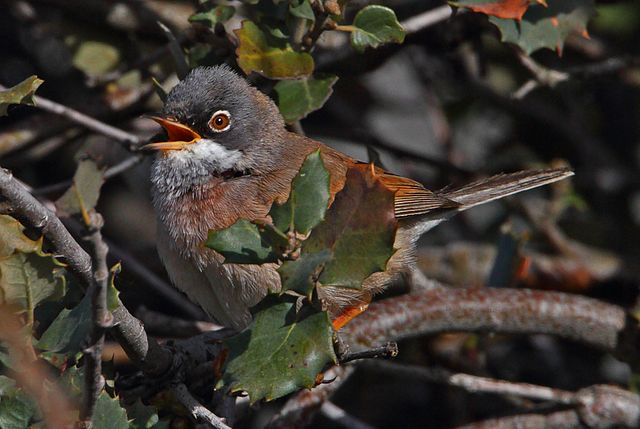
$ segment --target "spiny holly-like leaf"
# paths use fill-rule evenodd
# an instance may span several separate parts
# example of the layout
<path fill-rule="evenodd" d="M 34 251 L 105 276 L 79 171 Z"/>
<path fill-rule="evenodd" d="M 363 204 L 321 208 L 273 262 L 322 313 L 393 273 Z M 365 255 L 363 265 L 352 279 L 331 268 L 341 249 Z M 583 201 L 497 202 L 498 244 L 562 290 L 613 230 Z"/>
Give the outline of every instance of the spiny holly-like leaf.
<path fill-rule="evenodd" d="M 107 307 L 109 311 L 114 311 L 120 306 L 119 297 L 120 292 L 119 292 L 115 285 L 115 279 L 117 275 L 121 272 L 121 263 L 117 262 L 110 270 L 110 280 L 108 284 L 107 297 Z"/>
<path fill-rule="evenodd" d="M 215 7 L 208 11 L 195 14 L 189 17 L 190 22 L 202 24 L 212 28 L 218 23 L 222 23 L 225 22 L 231 18 L 235 12 L 234 6 L 220 5 Z"/>
<path fill-rule="evenodd" d="M 38 251 L 30 253 L 16 252 L 8 257 L 0 259 L 0 304 L 12 304 L 16 306 L 22 311 L 26 311 L 31 319 L 33 311 L 38 304 L 47 299 L 53 299 L 61 297 L 64 292 L 64 280 L 60 274 L 60 264 L 50 255 L 42 253 L 39 248 Z"/>
<path fill-rule="evenodd" d="M 366 47 L 371 47 L 375 48 L 386 43 L 403 43 L 405 34 L 404 30 L 398 21 L 394 11 L 386 7 L 377 5 L 370 5 L 360 10 L 355 17 L 353 23 L 353 30 L 350 38 L 352 46 L 359 52 L 363 52 Z"/>
<path fill-rule="evenodd" d="M 34 94 L 37 89 L 44 81 L 35 76 L 31 76 L 15 86 L 3 91 L 0 91 L 0 116 L 4 116 L 7 115 L 8 106 L 12 104 L 24 104 L 34 106 L 35 104 L 33 97 Z"/>
<path fill-rule="evenodd" d="M 253 71 L 272 79 L 288 79 L 302 77 L 310 75 L 314 68 L 313 58 L 307 53 L 296 52 L 289 46 L 279 41 L 277 47 L 274 40 L 269 40 L 266 34 L 252 21 L 244 20 L 241 28 L 235 31 L 239 42 L 236 52 L 239 67 L 248 75 Z"/>
<path fill-rule="evenodd" d="M 210 231 L 206 242 L 206 246 L 216 251 L 224 256 L 226 263 L 239 263 L 258 264 L 268 262 L 275 262 L 277 258 L 273 251 L 271 244 L 266 241 L 261 234 L 258 226 L 246 220 L 240 220 L 228 228 L 218 231 Z"/>
<path fill-rule="evenodd" d="M 87 225 L 91 222 L 89 212 L 94 209 L 99 197 L 100 189 L 104 181 L 103 175 L 103 171 L 97 167 L 96 163 L 89 159 L 79 161 L 78 167 L 74 176 L 72 186 L 56 202 L 56 206 L 62 215 L 70 216 L 80 214 Z"/>
<path fill-rule="evenodd" d="M 71 310 L 63 309 L 58 316 L 43 334 L 37 344 L 38 348 L 45 351 L 68 354 L 74 354 L 80 351 L 86 338 L 91 330 L 92 325 L 91 314 L 91 297 L 87 294 L 77 306 Z"/>
<path fill-rule="evenodd" d="M 306 253 L 301 255 L 297 260 L 291 261 L 286 261 L 279 267 L 278 272 L 281 278 L 282 291 L 292 290 L 309 297 L 316 285 L 316 281 L 321 269 L 332 257 L 332 253 L 328 250 L 323 250 L 316 253 Z"/>
<path fill-rule="evenodd" d="M 548 7 L 538 4 L 531 4 L 521 21 L 490 17 L 490 21 L 498 27 L 502 36 L 502 41 L 517 44 L 528 54 L 543 48 L 554 49 L 561 53 L 566 38 L 573 33 L 581 33 L 586 34 L 587 21 L 595 14 L 594 0 L 547 0 Z"/>
<path fill-rule="evenodd" d="M 315 21 L 315 15 L 311 6 L 309 0 L 302 0 L 300 1 L 294 1 L 290 3 L 289 8 L 290 13 L 294 16 L 312 21 Z"/>
<path fill-rule="evenodd" d="M 545 4 L 545 0 L 457 0 L 448 2 L 453 6 L 466 8 L 476 12 L 483 13 L 487 15 L 495 16 L 499 18 L 520 20 L 528 8 L 530 3 L 536 1 L 541 4 Z"/>
<path fill-rule="evenodd" d="M 316 253 L 330 248 L 333 258 L 325 266 L 319 278 L 320 284 L 352 288 L 360 288 L 364 280 L 373 273 L 385 270 L 387 262 L 394 252 L 393 246 L 395 239 L 397 223 L 394 213 L 394 193 L 384 186 L 372 170 L 371 166 L 363 164 L 349 168 L 344 189 L 338 193 L 333 204 L 326 214 L 326 220 L 313 230 L 308 239 L 303 242 L 302 253 Z"/>
<path fill-rule="evenodd" d="M 278 106 L 282 115 L 287 123 L 291 123 L 296 121 L 305 117 L 310 113 L 321 108 L 328 99 L 332 93 L 332 88 L 338 78 L 334 74 L 321 77 L 300 79 L 296 80 L 281 81 L 277 83 L 274 89 L 278 95 Z"/>
<path fill-rule="evenodd" d="M 100 393 L 100 394 L 97 400 L 94 414 L 92 420 L 92 429 L 129 429 L 129 423 L 125 409 L 120 404 L 118 398 L 112 398 L 104 391 Z"/>
<path fill-rule="evenodd" d="M 24 429 L 28 428 L 30 423 L 37 415 L 37 408 L 31 399 L 20 389 L 16 385 L 15 381 L 5 376 L 0 375 L 0 428 L 5 429 Z"/>
<path fill-rule="evenodd" d="M 145 406 L 139 398 L 133 405 L 127 407 L 127 414 L 129 421 L 129 429 L 151 429 L 159 422 L 157 409 L 152 406 Z"/>
<path fill-rule="evenodd" d="M 336 361 L 332 340 L 333 332 L 330 320 L 326 312 L 316 312 L 303 316 L 304 310 L 297 314 L 295 300 L 281 301 L 272 296 L 262 301 L 259 305 L 253 321 L 248 329 L 227 341 L 230 352 L 224 376 L 224 383 L 230 385 L 231 392 L 246 391 L 252 403 L 262 399 L 273 400 L 300 389 L 314 387 L 317 376 L 328 363 Z"/>
<path fill-rule="evenodd" d="M 40 248 L 41 242 L 32 240 L 23 234 L 24 228 L 21 223 L 9 216 L 5 215 L 0 215 L 0 259 L 8 257 L 16 251 L 23 252 L 33 252 Z"/>
<path fill-rule="evenodd" d="M 298 173 L 292 182 L 291 192 L 288 201 L 280 207 L 275 203 L 270 212 L 275 226 L 282 231 L 293 230 L 302 234 L 306 234 L 324 219 L 330 197 L 329 186 L 329 174 L 324 165 L 320 151 L 319 150 L 308 155 Z"/>

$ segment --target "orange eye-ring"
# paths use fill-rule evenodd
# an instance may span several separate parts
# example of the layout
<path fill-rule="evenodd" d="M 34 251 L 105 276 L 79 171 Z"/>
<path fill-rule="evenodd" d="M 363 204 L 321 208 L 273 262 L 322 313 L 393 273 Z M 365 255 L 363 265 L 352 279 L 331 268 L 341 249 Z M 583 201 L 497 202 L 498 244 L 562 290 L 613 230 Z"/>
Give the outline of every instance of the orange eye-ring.
<path fill-rule="evenodd" d="M 228 111 L 223 110 L 219 110 L 213 114 L 209 122 L 209 126 L 213 131 L 218 132 L 226 131 L 230 126 L 230 116 Z"/>

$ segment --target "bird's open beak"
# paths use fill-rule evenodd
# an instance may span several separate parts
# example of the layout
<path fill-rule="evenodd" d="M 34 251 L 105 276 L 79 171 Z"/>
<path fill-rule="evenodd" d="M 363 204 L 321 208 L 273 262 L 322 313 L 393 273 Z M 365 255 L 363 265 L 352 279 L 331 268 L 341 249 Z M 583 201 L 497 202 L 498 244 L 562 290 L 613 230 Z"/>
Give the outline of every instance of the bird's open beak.
<path fill-rule="evenodd" d="M 147 116 L 151 119 L 155 121 L 163 127 L 167 133 L 168 137 L 168 141 L 151 143 L 143 146 L 142 149 L 147 150 L 159 150 L 163 151 L 178 150 L 182 149 L 188 145 L 192 144 L 201 139 L 200 135 L 189 127 L 174 120 L 157 116 Z"/>

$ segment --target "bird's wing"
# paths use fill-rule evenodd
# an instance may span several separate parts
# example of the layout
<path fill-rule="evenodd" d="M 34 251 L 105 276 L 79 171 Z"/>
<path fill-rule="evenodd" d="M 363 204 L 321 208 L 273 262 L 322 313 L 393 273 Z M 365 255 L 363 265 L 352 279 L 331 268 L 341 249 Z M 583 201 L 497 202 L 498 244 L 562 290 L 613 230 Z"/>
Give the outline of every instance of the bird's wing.
<path fill-rule="evenodd" d="M 438 211 L 449 209 L 457 209 L 460 205 L 458 203 L 427 189 L 420 183 L 410 179 L 383 172 L 379 177 L 382 182 L 386 187 L 395 192 L 395 212 L 396 218 L 401 219 L 416 216 L 423 216 Z"/>

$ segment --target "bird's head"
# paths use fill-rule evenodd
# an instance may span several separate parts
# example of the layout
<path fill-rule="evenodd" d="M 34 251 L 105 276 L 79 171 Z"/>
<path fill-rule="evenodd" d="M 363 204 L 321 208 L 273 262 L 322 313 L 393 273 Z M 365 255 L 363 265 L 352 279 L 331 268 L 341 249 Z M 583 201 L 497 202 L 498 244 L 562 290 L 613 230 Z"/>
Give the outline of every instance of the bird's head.
<path fill-rule="evenodd" d="M 164 128 L 167 137 L 164 141 L 147 144 L 143 149 L 160 151 L 162 155 L 156 161 L 155 176 L 161 175 L 163 181 L 186 186 L 208 175 L 246 171 L 262 167 L 265 162 L 271 162 L 269 154 L 277 146 L 285 130 L 282 118 L 274 102 L 225 65 L 210 67 L 200 67 L 191 71 L 189 75 L 172 89 L 168 95 L 163 111 L 152 118 Z"/>

